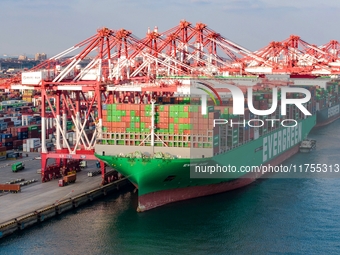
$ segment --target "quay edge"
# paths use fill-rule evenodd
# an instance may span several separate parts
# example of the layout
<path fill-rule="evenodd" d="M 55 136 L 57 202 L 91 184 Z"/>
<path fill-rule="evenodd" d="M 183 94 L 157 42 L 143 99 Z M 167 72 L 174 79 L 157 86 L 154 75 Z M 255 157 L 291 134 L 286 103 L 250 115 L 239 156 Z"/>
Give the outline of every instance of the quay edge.
<path fill-rule="evenodd" d="M 116 191 L 117 193 L 120 189 L 132 184 L 125 178 L 113 182 L 98 188 L 93 189 L 76 196 L 65 199 L 51 205 L 46 206 L 42 208 L 39 208 L 32 212 L 23 215 L 5 222 L 0 223 L 0 239 L 14 233 L 25 229 L 31 226 L 42 222 L 48 219 L 56 216 L 90 202 L 105 196 Z"/>

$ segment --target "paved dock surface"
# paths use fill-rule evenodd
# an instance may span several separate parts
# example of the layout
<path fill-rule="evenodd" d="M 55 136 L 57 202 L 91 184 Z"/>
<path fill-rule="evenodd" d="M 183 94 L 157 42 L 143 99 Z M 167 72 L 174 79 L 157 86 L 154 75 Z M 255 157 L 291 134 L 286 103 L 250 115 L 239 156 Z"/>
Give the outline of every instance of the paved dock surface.
<path fill-rule="evenodd" d="M 40 174 L 37 173 L 37 169 L 41 169 L 41 160 L 36 158 L 40 156 L 39 153 L 29 153 L 28 156 L 21 159 L 13 160 L 0 161 L 0 183 L 3 183 L 20 178 L 27 180 L 37 179 L 37 182 L 21 187 L 21 192 L 17 193 L 4 193 L 0 192 L 0 224 L 2 223 L 44 207 L 56 203 L 61 200 L 81 194 L 92 189 L 100 187 L 101 181 L 101 176 L 88 177 L 87 174 L 90 171 L 95 171 L 99 170 L 95 165 L 95 161 L 87 161 L 88 167 L 77 173 L 77 179 L 75 183 L 59 188 L 57 179 L 48 182 L 42 183 Z M 23 162 L 25 165 L 25 169 L 14 173 L 11 169 L 11 165 L 16 162 Z"/>

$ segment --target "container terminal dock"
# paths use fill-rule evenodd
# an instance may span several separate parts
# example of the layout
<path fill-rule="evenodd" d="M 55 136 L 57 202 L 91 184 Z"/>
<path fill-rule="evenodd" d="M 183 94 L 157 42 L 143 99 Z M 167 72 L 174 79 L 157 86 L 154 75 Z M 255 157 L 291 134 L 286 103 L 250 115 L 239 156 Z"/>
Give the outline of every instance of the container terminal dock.
<path fill-rule="evenodd" d="M 153 188 L 157 186 L 149 177 L 159 176 L 150 170 L 150 176 L 124 174 L 123 169 L 137 169 L 133 162 L 151 161 L 159 171 L 158 161 L 168 162 L 174 160 L 183 167 L 182 160 L 190 161 L 189 151 L 194 151 L 197 158 L 223 158 L 224 154 L 237 156 L 245 144 L 258 147 L 247 147 L 252 155 L 256 154 L 258 165 L 268 159 L 266 153 L 260 153 L 274 133 L 281 136 L 280 123 L 269 126 L 266 117 L 285 122 L 287 116 L 303 121 L 305 137 L 312 127 L 325 125 L 340 117 L 340 43 L 333 40 L 317 48 L 294 34 L 284 41 L 272 43 L 259 51 L 253 52 L 229 40 L 202 23 L 193 24 L 182 19 L 179 25 L 162 33 L 155 27 L 153 31 L 148 28 L 146 38 L 139 39 L 126 29 L 115 30 L 104 27 L 99 29 L 90 37 L 28 70 L 24 70 L 8 78 L 0 79 L 0 166 L 0 184 L 19 178 L 25 178 L 26 183 L 17 194 L 1 194 L 0 223 L 0 236 L 76 206 L 129 181 L 112 181 L 113 173 L 107 172 L 106 164 L 118 169 L 122 164 L 112 164 L 112 158 L 127 162 L 119 173 L 129 177 L 138 189 L 138 193 L 154 203 Z M 177 174 L 162 170 L 157 188 L 162 202 L 177 201 L 168 199 L 167 193 L 183 199 L 183 191 L 189 185 L 181 179 L 182 174 L 189 176 L 189 172 Z M 213 130 L 212 125 L 215 118 L 239 122 L 248 120 L 248 125 Z M 284 103 L 285 99 L 303 100 L 314 119 L 307 120 L 297 108 Z M 79 170 L 81 161 L 91 162 L 88 169 L 99 160 L 100 176 L 88 177 L 85 169 Z M 230 88 L 237 91 L 240 96 L 248 95 L 244 102 L 234 100 Z M 14 173 L 11 164 L 22 161 L 24 169 Z M 280 151 L 285 159 L 299 148 L 295 141 L 292 151 Z M 224 191 L 226 187 L 217 185 L 214 191 L 205 189 L 201 194 Z M 270 111 L 271 115 L 258 119 L 259 111 L 266 111 L 270 108 L 278 111 Z M 131 178 L 145 180 L 151 188 L 140 185 Z M 265 124 L 249 128 L 249 122 L 254 120 Z M 294 93 L 302 89 L 312 96 L 310 101 L 305 101 L 307 93 Z M 273 146 L 273 156 L 280 158 Z M 75 183 L 64 185 L 75 180 L 74 171 L 77 175 Z M 283 141 L 282 150 L 288 149 Z M 254 113 L 250 110 L 251 101 L 253 105 Z M 240 187 L 237 183 L 229 187 Z M 140 169 L 150 169 L 143 165 Z M 236 108 L 243 109 L 240 114 Z M 34 153 L 40 157 L 35 160 Z M 257 176 L 247 179 L 255 180 Z"/>
<path fill-rule="evenodd" d="M 77 178 L 76 182 L 63 187 L 58 187 L 58 179 L 43 183 L 40 180 L 40 174 L 37 170 L 42 166 L 39 157 L 41 153 L 28 153 L 28 157 L 20 158 L 16 160 L 8 160 L 0 162 L 0 179 L 2 184 L 8 181 L 22 180 L 21 183 L 27 182 L 21 188 L 21 192 L 16 193 L 4 192 L 0 192 L 0 238 L 4 237 L 55 216 L 118 190 L 123 187 L 129 185 L 129 181 L 124 178 L 103 186 L 101 184 L 101 174 L 92 177 L 88 176 L 88 173 L 97 171 L 94 161 L 88 163 L 88 167 L 77 173 Z M 25 169 L 14 173 L 10 167 L 17 162 L 21 162 L 25 165 Z"/>

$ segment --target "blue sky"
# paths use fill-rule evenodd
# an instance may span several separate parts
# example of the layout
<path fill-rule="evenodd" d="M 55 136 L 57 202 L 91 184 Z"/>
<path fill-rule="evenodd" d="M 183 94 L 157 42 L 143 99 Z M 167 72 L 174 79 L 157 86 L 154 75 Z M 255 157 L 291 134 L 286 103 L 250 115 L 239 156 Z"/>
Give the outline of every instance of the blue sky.
<path fill-rule="evenodd" d="M 191 23 L 204 22 L 208 27 L 242 46 L 254 51 L 264 47 L 272 41 L 281 41 L 287 38 L 292 34 L 298 35 L 304 40 L 312 44 L 321 45 L 333 40 L 340 40 L 340 1 L 330 0 L 216 0 L 209 1 L 203 0 L 189 0 L 183 1 L 175 0 L 56 0 L 0 0 L 0 54 L 15 55 L 24 54 L 28 55 L 43 52 L 47 53 L 49 57 L 58 53 L 95 34 L 98 28 L 107 27 L 114 30 L 124 28 L 131 31 L 135 35 L 140 38 L 144 37 L 148 27 L 152 28 L 157 24 L 160 33 L 178 25 L 183 18 Z"/>

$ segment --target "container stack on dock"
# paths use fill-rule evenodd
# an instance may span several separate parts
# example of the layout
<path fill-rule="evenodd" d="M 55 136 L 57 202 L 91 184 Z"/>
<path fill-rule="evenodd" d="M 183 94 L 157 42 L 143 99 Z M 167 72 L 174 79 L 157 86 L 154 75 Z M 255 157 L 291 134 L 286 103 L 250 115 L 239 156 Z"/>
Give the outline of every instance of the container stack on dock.
<path fill-rule="evenodd" d="M 7 155 L 6 151 L 6 147 L 2 146 L 0 146 L 0 160 L 6 160 L 6 155 Z"/>
<path fill-rule="evenodd" d="M 23 152 L 37 152 L 39 151 L 41 146 L 41 142 L 40 138 L 31 138 L 29 139 L 25 139 L 23 142 Z"/>
<path fill-rule="evenodd" d="M 1 142 L 3 146 L 5 146 L 7 150 L 12 150 L 13 148 L 13 139 L 12 134 L 1 134 Z"/>
<path fill-rule="evenodd" d="M 35 90 L 24 90 L 23 97 L 22 95 L 22 100 L 27 101 L 25 102 L 29 102 L 31 103 L 33 98 L 35 95 Z"/>

